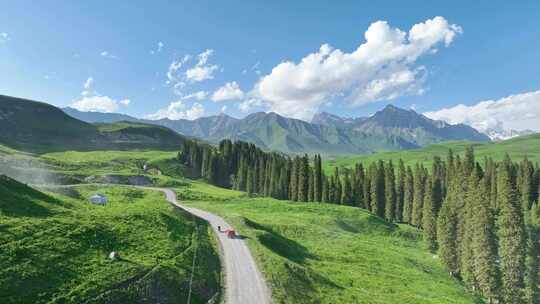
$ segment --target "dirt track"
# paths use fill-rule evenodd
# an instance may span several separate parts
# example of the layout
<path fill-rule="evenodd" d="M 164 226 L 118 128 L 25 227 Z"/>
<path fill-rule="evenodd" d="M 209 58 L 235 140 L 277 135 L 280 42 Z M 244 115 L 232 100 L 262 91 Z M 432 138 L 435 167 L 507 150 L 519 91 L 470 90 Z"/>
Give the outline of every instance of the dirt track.
<path fill-rule="evenodd" d="M 147 188 L 159 190 L 165 193 L 168 201 L 174 205 L 187 211 L 192 214 L 209 222 L 218 237 L 221 246 L 225 273 L 225 304 L 264 304 L 271 303 L 271 299 L 270 294 L 263 277 L 257 268 L 254 260 L 244 240 L 239 238 L 234 239 L 230 239 L 223 233 L 218 232 L 217 227 L 218 225 L 225 229 L 231 229 L 231 226 L 220 217 L 208 212 L 202 210 L 181 205 L 176 199 L 176 195 L 172 190 L 164 188 Z"/>

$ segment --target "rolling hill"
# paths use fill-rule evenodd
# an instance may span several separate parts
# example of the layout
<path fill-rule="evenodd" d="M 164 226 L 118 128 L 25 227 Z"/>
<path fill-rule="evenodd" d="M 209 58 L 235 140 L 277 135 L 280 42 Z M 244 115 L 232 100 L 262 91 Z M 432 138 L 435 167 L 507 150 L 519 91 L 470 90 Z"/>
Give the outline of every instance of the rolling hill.
<path fill-rule="evenodd" d="M 183 211 L 173 210 L 160 192 L 118 187 L 80 186 L 73 188 L 59 188 L 55 190 L 65 194 L 44 193 L 5 176 L 0 175 L 0 256 L 0 302 L 5 304 L 42 303 L 179 303 L 188 297 L 190 276 L 193 276 L 192 303 L 207 303 L 213 297 L 219 297 L 221 268 L 217 251 L 206 223 L 195 219 Z M 88 203 L 86 198 L 95 193 L 106 195 L 109 199 L 107 205 L 101 206 Z M 201 262 L 192 275 L 191 268 L 195 246 L 199 246 L 197 257 Z M 111 251 L 118 251 L 120 259 L 113 262 L 107 258 Z"/>
<path fill-rule="evenodd" d="M 136 121 L 164 126 L 184 135 L 196 137 L 216 143 L 223 139 L 241 140 L 254 143 L 266 150 L 273 150 L 289 153 L 318 153 L 326 155 L 364 154 L 382 151 L 391 151 L 416 148 L 435 143 L 451 140 L 490 141 L 488 137 L 465 125 L 450 125 L 441 121 L 432 120 L 411 110 L 407 111 L 393 106 L 387 107 L 368 118 L 349 119 L 326 113 L 317 114 L 311 122 L 285 117 L 278 114 L 261 112 L 251 114 L 241 119 L 237 119 L 224 114 L 200 118 L 195 120 L 172 120 L 168 119 L 152 120 L 137 119 L 120 114 L 82 112 L 69 108 L 63 109 L 71 116 L 89 122 L 110 122 L 118 119 Z"/>
<path fill-rule="evenodd" d="M 0 129 L 6 130 L 0 133 L 0 143 L 12 148 L 25 151 L 42 153 L 43 152 L 72 150 L 129 149 L 157 149 L 168 150 L 179 149 L 185 137 L 164 127 L 136 122 L 120 122 L 95 124 L 87 123 L 72 117 L 50 104 L 0 95 Z"/>
<path fill-rule="evenodd" d="M 540 134 L 532 134 L 503 141 L 484 143 L 478 142 L 474 143 L 461 141 L 448 142 L 439 144 L 431 145 L 423 148 L 404 151 L 399 151 L 379 153 L 368 155 L 344 156 L 324 161 L 323 165 L 326 172 L 333 172 L 333 167 L 339 167 L 352 168 L 357 163 L 362 163 L 366 165 L 374 161 L 381 160 L 391 160 L 396 164 L 400 159 L 404 160 L 406 165 L 413 165 L 418 162 L 423 162 L 429 169 L 434 156 L 446 157 L 449 148 L 456 154 L 463 154 L 466 148 L 472 145 L 474 147 L 476 158 L 482 163 L 483 157 L 491 157 L 495 160 L 501 161 L 507 153 L 514 160 L 520 160 L 526 156 L 533 162 L 540 162 Z"/>

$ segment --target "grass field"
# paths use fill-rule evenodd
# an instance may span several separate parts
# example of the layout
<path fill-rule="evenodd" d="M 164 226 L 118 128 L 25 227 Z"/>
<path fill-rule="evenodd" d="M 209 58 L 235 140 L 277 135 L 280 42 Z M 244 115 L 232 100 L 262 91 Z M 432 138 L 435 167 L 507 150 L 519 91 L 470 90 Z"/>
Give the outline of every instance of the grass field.
<path fill-rule="evenodd" d="M 488 143 L 454 142 L 450 142 L 433 145 L 419 149 L 380 153 L 367 155 L 348 156 L 324 161 L 323 165 L 325 172 L 329 173 L 333 171 L 336 166 L 350 168 L 360 162 L 366 165 L 374 161 L 380 160 L 391 160 L 396 164 L 401 158 L 408 165 L 413 165 L 419 161 L 430 167 L 434 156 L 439 156 L 445 158 L 450 148 L 456 154 L 462 154 L 468 146 L 473 146 L 477 160 L 481 160 L 487 156 L 491 157 L 496 160 L 502 160 L 507 152 L 513 160 L 519 160 L 526 156 L 533 162 L 540 162 L 540 134 L 535 134 L 526 136 L 500 142 Z"/>
<path fill-rule="evenodd" d="M 172 209 L 160 192 L 139 190 L 125 187 L 87 186 L 57 189 L 61 194 L 43 193 L 4 177 L 0 177 L 0 278 L 0 303 L 109 303 L 128 303 L 145 297 L 155 302 L 166 303 L 184 302 L 187 297 L 188 285 L 194 251 L 198 247 L 198 257 L 193 286 L 192 303 L 205 303 L 220 291 L 220 262 L 209 227 L 203 222 L 195 220 L 186 213 Z M 109 197 L 109 203 L 104 206 L 90 205 L 85 198 L 94 193 L 101 193 Z M 120 261 L 110 261 L 107 257 L 111 251 L 118 251 L 121 257 Z"/>
<path fill-rule="evenodd" d="M 390 224 L 362 209 L 350 207 L 325 204 L 288 202 L 265 198 L 249 198 L 243 193 L 200 184 L 177 189 L 179 196 L 189 205 L 221 215 L 245 237 L 272 289 L 273 298 L 276 303 L 482 303 L 468 293 L 459 282 L 451 278 L 441 265 L 437 257 L 427 251 L 419 231 L 408 226 Z"/>
<path fill-rule="evenodd" d="M 158 166 L 165 173 L 152 179 L 157 185 L 173 187 L 183 202 L 221 215 L 244 236 L 270 285 L 275 303 L 481 303 L 445 272 L 437 257 L 427 251 L 419 230 L 406 226 L 388 224 L 363 209 L 333 205 L 285 202 L 267 198 L 250 198 L 244 193 L 220 188 L 182 177 L 182 170 L 171 160 L 177 155 L 172 152 L 99 151 L 51 153 L 39 156 L 24 156 L 64 174 L 94 175 L 111 174 L 140 174 L 140 161 Z M 129 279 L 145 273 L 155 273 L 151 280 L 165 280 L 164 286 L 183 286 L 192 249 L 190 241 L 197 240 L 207 249 L 207 263 L 197 268 L 197 282 L 209 290 L 218 290 L 219 273 L 217 256 L 206 227 L 194 238 L 194 222 L 184 214 L 173 213 L 160 194 L 118 187 L 79 186 L 77 190 L 28 200 L 28 204 L 39 207 L 40 216 L 17 216 L 3 212 L 0 228 L 2 235 L 0 253 L 7 269 L 0 272 L 0 299 L 13 289 L 21 293 L 24 286 L 31 286 L 23 303 L 41 303 L 53 298 L 53 303 L 76 302 L 93 297 L 107 289 L 115 303 L 136 297 L 141 290 L 147 290 L 155 281 L 133 283 Z M 99 191 L 112 198 L 108 206 L 89 206 L 82 198 Z M 132 263 L 112 263 L 104 257 L 113 247 Z M 102 233 L 106 243 L 91 243 L 96 233 Z M 185 290 L 181 288 L 170 297 L 185 296 Z M 33 256 L 39 256 L 39 264 L 27 263 Z M 57 265 L 54 272 L 46 273 L 49 264 Z M 163 257 L 156 268 L 156 254 Z M 178 228 L 168 226 L 172 220 Z M 132 284 L 130 288 L 117 288 Z"/>

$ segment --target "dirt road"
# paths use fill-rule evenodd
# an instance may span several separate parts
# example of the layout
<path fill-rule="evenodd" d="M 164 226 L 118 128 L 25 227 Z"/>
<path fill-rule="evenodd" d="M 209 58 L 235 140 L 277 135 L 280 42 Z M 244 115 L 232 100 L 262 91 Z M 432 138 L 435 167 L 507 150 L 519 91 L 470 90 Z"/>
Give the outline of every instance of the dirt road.
<path fill-rule="evenodd" d="M 218 225 L 225 229 L 233 228 L 220 217 L 208 212 L 202 210 L 181 205 L 176 199 L 176 195 L 172 190 L 164 188 L 146 188 L 159 190 L 165 193 L 167 200 L 174 205 L 187 211 L 192 214 L 209 222 L 218 237 L 221 246 L 225 273 L 225 304 L 267 304 L 271 303 L 270 293 L 262 276 L 258 270 L 254 260 L 244 240 L 242 239 L 230 239 L 223 233 L 218 232 L 217 227 Z"/>

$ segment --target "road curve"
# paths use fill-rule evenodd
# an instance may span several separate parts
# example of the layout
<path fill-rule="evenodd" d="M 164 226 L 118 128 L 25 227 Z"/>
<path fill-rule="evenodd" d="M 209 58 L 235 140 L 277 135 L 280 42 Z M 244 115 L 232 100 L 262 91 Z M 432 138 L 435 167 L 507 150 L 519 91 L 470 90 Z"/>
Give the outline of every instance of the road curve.
<path fill-rule="evenodd" d="M 199 209 L 181 205 L 177 200 L 175 192 L 166 188 L 161 188 L 143 187 L 147 189 L 158 190 L 164 192 L 168 201 L 175 206 L 209 222 L 217 236 L 221 246 L 225 273 L 225 304 L 267 304 L 271 303 L 270 293 L 264 280 L 261 274 L 258 270 L 255 262 L 244 240 L 240 239 L 229 239 L 224 233 L 220 233 L 217 229 L 218 224 L 223 229 L 231 229 L 233 228 L 220 217 L 208 212 Z"/>

